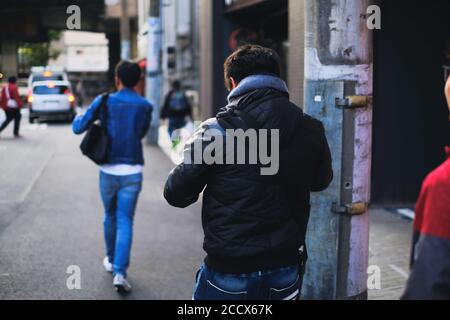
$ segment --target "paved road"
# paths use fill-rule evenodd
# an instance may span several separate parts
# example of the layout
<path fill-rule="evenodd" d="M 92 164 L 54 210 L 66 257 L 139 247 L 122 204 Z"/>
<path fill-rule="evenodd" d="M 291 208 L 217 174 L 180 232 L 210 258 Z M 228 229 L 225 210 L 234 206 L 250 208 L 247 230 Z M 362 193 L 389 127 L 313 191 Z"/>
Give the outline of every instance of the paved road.
<path fill-rule="evenodd" d="M 111 276 L 104 271 L 101 263 L 104 253 L 102 234 L 102 209 L 98 193 L 98 169 L 79 154 L 78 146 L 81 138 L 71 135 L 70 126 L 56 124 L 47 126 L 25 126 L 23 131 L 24 139 L 12 140 L 11 128 L 0 136 L 0 299 L 191 299 L 194 274 L 203 256 L 200 211 L 199 204 L 183 211 L 165 205 L 162 194 L 163 184 L 173 165 L 158 148 L 146 147 L 145 183 L 136 215 L 134 244 L 129 278 L 134 287 L 133 294 L 121 298 L 113 289 Z M 67 268 L 74 264 L 81 268 L 81 290 L 69 290 L 66 285 Z"/>
<path fill-rule="evenodd" d="M 409 274 L 409 263 L 413 229 L 412 222 L 391 211 L 380 209 L 372 209 L 370 213 L 371 215 L 371 222 L 369 260 L 369 264 L 378 266 L 381 271 L 381 289 L 369 291 L 369 299 L 374 300 L 398 300 L 404 291 Z"/>

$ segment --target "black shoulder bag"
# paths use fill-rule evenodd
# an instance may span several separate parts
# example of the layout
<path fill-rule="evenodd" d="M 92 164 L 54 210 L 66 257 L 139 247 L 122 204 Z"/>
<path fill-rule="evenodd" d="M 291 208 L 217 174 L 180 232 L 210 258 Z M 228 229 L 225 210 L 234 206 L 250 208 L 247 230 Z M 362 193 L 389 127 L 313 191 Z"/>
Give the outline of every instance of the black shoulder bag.
<path fill-rule="evenodd" d="M 81 143 L 80 148 L 83 154 L 90 159 L 95 163 L 99 165 L 106 163 L 107 159 L 108 146 L 107 123 L 107 102 L 110 94 L 104 94 L 102 97 L 101 103 L 97 110 L 96 118 L 99 118 L 100 111 L 104 111 L 105 116 L 104 119 L 104 123 L 96 121 L 90 125 L 88 130 Z"/>

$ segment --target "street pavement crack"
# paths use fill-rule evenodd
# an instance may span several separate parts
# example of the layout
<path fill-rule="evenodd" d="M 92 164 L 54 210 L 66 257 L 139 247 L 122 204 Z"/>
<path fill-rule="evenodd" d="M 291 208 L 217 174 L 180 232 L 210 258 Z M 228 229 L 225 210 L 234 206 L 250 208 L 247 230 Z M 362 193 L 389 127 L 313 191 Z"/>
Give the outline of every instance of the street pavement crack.
<path fill-rule="evenodd" d="M 56 152 L 54 151 L 49 154 L 49 155 L 37 171 L 30 182 L 26 187 L 22 193 L 17 201 L 18 204 L 22 204 L 24 202 L 36 183 L 42 175 L 45 170 L 47 166 L 54 156 Z"/>

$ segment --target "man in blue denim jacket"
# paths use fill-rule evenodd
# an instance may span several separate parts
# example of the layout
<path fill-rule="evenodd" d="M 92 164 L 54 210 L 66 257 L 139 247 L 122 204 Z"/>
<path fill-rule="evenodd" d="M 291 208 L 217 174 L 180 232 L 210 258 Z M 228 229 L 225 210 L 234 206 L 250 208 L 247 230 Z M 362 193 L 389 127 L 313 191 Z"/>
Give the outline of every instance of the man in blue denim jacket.
<path fill-rule="evenodd" d="M 76 118 L 73 123 L 73 130 L 75 134 L 81 134 L 87 131 L 90 125 L 98 119 L 106 120 L 106 124 L 109 141 L 107 163 L 100 167 L 100 191 L 105 210 L 104 231 L 107 255 L 103 262 L 105 269 L 114 274 L 113 284 L 119 292 L 128 292 L 132 289 L 127 279 L 127 269 L 129 265 L 132 240 L 134 214 L 139 194 L 142 186 L 144 161 L 142 144 L 142 140 L 146 135 L 150 125 L 153 108 L 149 102 L 137 94 L 133 89 L 141 78 L 141 70 L 137 64 L 123 61 L 116 68 L 116 76 L 115 81 L 118 92 L 109 96 L 105 110 L 100 110 L 102 96 L 95 99 L 85 114 Z"/>

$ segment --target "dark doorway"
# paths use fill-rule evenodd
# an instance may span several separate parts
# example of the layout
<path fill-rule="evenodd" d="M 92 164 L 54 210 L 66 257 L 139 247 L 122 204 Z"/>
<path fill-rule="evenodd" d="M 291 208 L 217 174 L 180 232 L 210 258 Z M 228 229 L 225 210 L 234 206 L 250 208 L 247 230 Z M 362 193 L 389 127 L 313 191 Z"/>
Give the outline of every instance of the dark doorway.
<path fill-rule="evenodd" d="M 210 65 L 204 69 L 203 83 L 211 82 L 211 89 L 203 91 L 205 101 L 211 100 L 205 104 L 213 106 L 211 114 L 215 114 L 226 104 L 226 97 L 228 93 L 223 83 L 223 63 L 227 56 L 239 47 L 245 44 L 258 44 L 275 49 L 280 55 L 283 66 L 282 70 L 284 79 L 286 79 L 288 50 L 288 0 L 237 0 L 231 1 L 224 0 L 220 1 L 211 1 L 211 11 L 206 13 L 204 19 L 211 14 L 212 26 L 209 30 L 203 30 L 205 39 L 211 39 L 210 45 L 212 53 Z M 207 112 L 207 118 L 211 113 Z"/>
<path fill-rule="evenodd" d="M 421 0 L 406 0 L 388 1 L 381 1 L 382 13 L 382 30 L 375 32 L 374 67 L 374 141 L 373 146 L 372 201 L 378 204 L 389 205 L 413 205 L 419 193 L 421 184 L 426 175 L 444 161 L 444 145 L 450 142 L 448 111 L 443 91 L 444 87 L 444 73 L 443 68 L 450 43 L 450 1 L 446 0 L 425 1 Z"/>
<path fill-rule="evenodd" d="M 264 1 L 243 1 L 243 3 L 254 3 L 256 4 L 239 7 L 239 1 L 234 1 L 235 5 L 226 10 L 226 17 L 228 21 L 233 28 L 227 40 L 227 45 L 231 53 L 238 45 L 242 45 L 248 43 L 253 44 L 257 44 L 274 49 L 280 56 L 282 64 L 282 76 L 286 81 L 287 71 L 288 25 L 288 0 L 266 0 Z"/>

